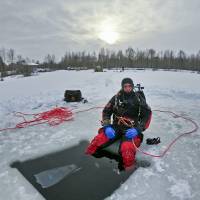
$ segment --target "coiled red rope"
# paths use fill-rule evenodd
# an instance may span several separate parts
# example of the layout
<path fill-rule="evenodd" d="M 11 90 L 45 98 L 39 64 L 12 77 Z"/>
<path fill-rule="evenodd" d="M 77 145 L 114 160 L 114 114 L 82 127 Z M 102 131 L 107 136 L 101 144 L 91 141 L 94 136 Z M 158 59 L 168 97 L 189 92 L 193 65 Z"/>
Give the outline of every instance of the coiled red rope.
<path fill-rule="evenodd" d="M 53 109 L 52 110 L 40 113 L 34 114 L 28 114 L 20 112 L 16 112 L 15 115 L 15 116 L 23 118 L 23 121 L 15 125 L 17 126 L 10 128 L 0 129 L 0 131 L 12 130 L 20 128 L 24 128 L 28 126 L 33 126 L 46 123 L 50 125 L 51 126 L 55 126 L 60 124 L 64 122 L 64 121 L 68 121 L 73 119 L 73 114 L 71 110 L 65 107 L 57 107 Z M 32 119 L 30 120 L 26 120 L 27 116 L 32 117 Z"/>

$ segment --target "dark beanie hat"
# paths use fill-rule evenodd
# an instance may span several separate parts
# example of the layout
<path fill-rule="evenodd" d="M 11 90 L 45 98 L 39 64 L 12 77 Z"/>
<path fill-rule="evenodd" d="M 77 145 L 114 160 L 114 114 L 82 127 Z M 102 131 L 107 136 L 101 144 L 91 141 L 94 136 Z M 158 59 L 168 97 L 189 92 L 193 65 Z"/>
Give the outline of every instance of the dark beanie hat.
<path fill-rule="evenodd" d="M 121 83 L 122 88 L 124 85 L 125 84 L 132 84 L 130 85 L 134 86 L 133 80 L 130 78 L 124 78 Z"/>

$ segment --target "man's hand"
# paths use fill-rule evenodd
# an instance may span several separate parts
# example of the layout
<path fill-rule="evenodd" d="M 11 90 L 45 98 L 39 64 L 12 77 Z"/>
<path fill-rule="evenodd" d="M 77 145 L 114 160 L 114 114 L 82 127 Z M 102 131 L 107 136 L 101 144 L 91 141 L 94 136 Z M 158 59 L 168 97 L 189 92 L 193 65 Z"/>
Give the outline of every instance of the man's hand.
<path fill-rule="evenodd" d="M 135 128 L 129 128 L 131 129 L 127 129 L 125 133 L 126 138 L 130 139 L 134 139 L 139 133 L 139 131 Z"/>
<path fill-rule="evenodd" d="M 109 139 L 113 139 L 115 136 L 115 130 L 109 125 L 107 126 L 105 126 L 104 129 L 105 134 Z"/>

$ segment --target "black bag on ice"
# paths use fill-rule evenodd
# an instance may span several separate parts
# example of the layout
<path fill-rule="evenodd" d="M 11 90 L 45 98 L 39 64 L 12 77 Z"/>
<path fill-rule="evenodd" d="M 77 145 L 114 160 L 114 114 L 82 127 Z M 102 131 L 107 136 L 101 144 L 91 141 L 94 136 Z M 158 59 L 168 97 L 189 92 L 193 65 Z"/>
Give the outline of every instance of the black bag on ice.
<path fill-rule="evenodd" d="M 64 101 L 69 102 L 81 102 L 79 101 L 83 100 L 82 95 L 80 90 L 66 90 L 64 96 Z"/>

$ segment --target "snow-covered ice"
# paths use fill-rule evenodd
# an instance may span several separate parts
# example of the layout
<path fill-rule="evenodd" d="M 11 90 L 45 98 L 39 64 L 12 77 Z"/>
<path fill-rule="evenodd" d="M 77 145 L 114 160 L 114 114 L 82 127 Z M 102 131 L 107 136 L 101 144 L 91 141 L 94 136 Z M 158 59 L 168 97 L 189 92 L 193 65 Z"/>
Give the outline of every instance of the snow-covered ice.
<path fill-rule="evenodd" d="M 110 71 L 99 73 L 95 73 L 90 70 L 85 71 L 60 71 L 44 73 L 35 76 L 23 78 L 21 77 L 12 77 L 6 78 L 4 82 L 0 82 L 0 128 L 11 127 L 21 120 L 13 116 L 13 112 L 18 111 L 28 113 L 36 113 L 49 110 L 57 106 L 67 106 L 75 110 L 80 110 L 92 107 L 105 105 L 110 98 L 120 89 L 120 83 L 123 77 L 132 77 L 135 83 L 141 83 L 145 88 L 145 92 L 147 100 L 152 109 L 170 110 L 193 119 L 200 125 L 200 91 L 199 87 L 200 83 L 200 74 L 183 71 L 176 72 L 157 70 L 159 71 L 145 70 L 128 70 L 124 72 Z M 30 159 L 77 144 L 83 139 L 89 140 L 95 135 L 100 124 L 101 113 L 101 109 L 77 114 L 74 120 L 67 122 L 55 127 L 51 127 L 47 125 L 42 125 L 11 131 L 0 132 L 0 199 L 5 200 L 13 200 L 17 199 L 24 200 L 39 200 L 44 199 L 19 172 L 9 166 L 13 161 Z M 187 137 L 181 138 L 164 158 L 161 159 L 148 157 L 139 153 L 137 155 L 138 158 L 145 158 L 151 162 L 150 168 L 140 168 L 135 171 L 126 182 L 121 185 L 108 199 L 122 200 L 161 200 L 181 200 L 185 199 L 200 200 L 200 195 L 199 191 L 200 185 L 200 129 L 199 131 Z M 165 113 L 153 112 L 153 118 L 150 128 L 144 132 L 145 136 L 144 141 L 141 148 L 151 153 L 158 154 L 164 150 L 171 140 L 183 132 L 193 129 L 192 124 L 182 119 L 173 117 Z M 65 89 L 80 89 L 89 102 L 87 104 L 79 103 L 66 103 L 62 101 Z M 157 137 L 161 137 L 161 143 L 157 146 L 148 146 L 144 144 L 147 137 Z"/>

